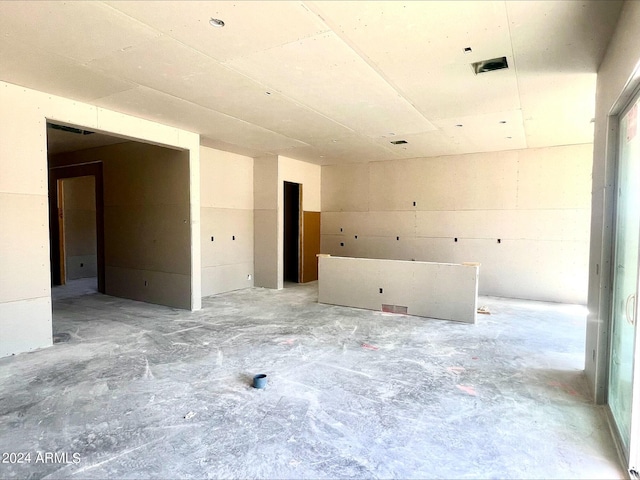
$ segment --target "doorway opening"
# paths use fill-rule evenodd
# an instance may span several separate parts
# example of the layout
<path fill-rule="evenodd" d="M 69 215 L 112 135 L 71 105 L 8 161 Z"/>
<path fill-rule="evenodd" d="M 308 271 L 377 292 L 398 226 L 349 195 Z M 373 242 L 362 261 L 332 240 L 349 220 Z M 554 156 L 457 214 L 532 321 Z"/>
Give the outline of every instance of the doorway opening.
<path fill-rule="evenodd" d="M 283 240 L 284 244 L 283 253 L 283 278 L 284 282 L 292 282 L 299 283 L 302 281 L 301 274 L 301 242 L 302 202 L 302 185 L 297 183 L 288 182 L 284 181 L 284 231 Z"/>
<path fill-rule="evenodd" d="M 101 293 L 105 292 L 103 183 L 102 163 L 97 162 L 89 164 L 49 168 L 50 253 L 51 265 L 51 286 L 65 285 L 68 280 L 95 277 L 95 289 Z"/>
<path fill-rule="evenodd" d="M 52 291 L 52 298 L 68 298 L 71 289 L 65 283 L 77 276 L 83 277 L 91 272 L 94 250 L 97 291 L 108 295 L 178 308 L 191 308 L 193 299 L 190 185 L 190 151 L 86 130 L 81 127 L 55 124 L 47 122 L 50 223 L 51 281 L 53 286 L 64 285 Z M 95 206 L 95 232 L 89 228 L 92 198 Z M 93 184 L 93 195 L 83 195 L 82 206 L 74 202 L 79 190 L 87 194 Z M 74 237 L 74 219 L 85 225 Z M 83 288 L 76 292 L 80 295 L 92 293 Z M 95 249 L 88 248 L 95 237 Z"/>
<path fill-rule="evenodd" d="M 47 122 L 47 132 L 49 188 L 49 209 L 51 286 L 62 286 L 71 281 L 77 284 L 82 279 L 82 291 L 105 293 L 105 263 L 103 162 L 95 161 L 73 162 L 63 154 L 105 145 L 124 142 L 124 139 L 98 134 L 77 128 Z"/>
<path fill-rule="evenodd" d="M 103 275 L 104 263 L 103 254 L 98 261 L 97 222 L 97 198 L 96 175 L 87 175 L 83 176 L 60 178 L 56 181 L 57 191 L 55 197 L 57 204 L 57 217 L 59 246 L 55 261 L 56 268 L 52 269 L 53 285 L 66 285 L 69 281 L 77 285 L 82 285 L 82 290 L 98 291 L 98 265 Z"/>

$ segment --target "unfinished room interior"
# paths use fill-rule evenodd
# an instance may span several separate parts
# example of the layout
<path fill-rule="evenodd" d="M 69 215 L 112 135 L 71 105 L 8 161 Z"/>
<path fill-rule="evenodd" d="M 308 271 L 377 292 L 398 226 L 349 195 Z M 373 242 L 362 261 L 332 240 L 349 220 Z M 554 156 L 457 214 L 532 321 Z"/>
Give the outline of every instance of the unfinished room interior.
<path fill-rule="evenodd" d="M 640 335 L 637 328 L 640 251 L 640 2 L 632 0 L 480 1 L 2 1 L 0 12 L 0 478 L 640 478 Z"/>

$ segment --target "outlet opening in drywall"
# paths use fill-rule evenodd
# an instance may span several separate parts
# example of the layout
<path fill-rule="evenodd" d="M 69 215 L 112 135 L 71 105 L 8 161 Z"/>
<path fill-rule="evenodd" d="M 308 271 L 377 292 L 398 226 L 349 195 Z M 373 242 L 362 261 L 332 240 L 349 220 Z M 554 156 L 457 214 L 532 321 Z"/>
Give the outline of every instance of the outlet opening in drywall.
<path fill-rule="evenodd" d="M 499 57 L 495 58 L 472 63 L 471 65 L 475 74 L 486 73 L 492 71 L 509 68 L 508 67 L 507 57 Z"/>

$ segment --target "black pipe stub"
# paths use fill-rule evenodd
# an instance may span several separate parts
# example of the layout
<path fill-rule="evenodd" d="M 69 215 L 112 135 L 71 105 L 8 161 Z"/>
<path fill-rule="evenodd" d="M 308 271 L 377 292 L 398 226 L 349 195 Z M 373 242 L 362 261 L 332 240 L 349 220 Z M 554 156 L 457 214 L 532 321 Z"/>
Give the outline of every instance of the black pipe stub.
<path fill-rule="evenodd" d="M 253 377 L 253 381 L 252 386 L 255 388 L 259 389 L 263 389 L 266 387 L 267 383 L 267 375 L 265 374 L 258 374 Z"/>

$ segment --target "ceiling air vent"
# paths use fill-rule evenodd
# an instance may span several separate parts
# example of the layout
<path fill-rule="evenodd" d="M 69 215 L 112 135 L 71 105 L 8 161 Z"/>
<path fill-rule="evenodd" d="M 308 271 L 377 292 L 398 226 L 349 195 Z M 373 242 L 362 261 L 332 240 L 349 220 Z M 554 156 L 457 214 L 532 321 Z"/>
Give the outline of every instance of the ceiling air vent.
<path fill-rule="evenodd" d="M 96 132 L 76 128 L 67 126 L 50 123 L 47 123 L 47 128 L 50 128 L 55 130 L 59 130 L 71 133 L 83 135 L 88 135 L 93 134 Z"/>
<path fill-rule="evenodd" d="M 508 68 L 508 65 L 506 57 L 500 57 L 496 58 L 477 62 L 471 64 L 473 68 L 475 74 L 483 73 L 501 69 L 505 69 Z"/>
<path fill-rule="evenodd" d="M 398 140 L 394 141 L 389 142 L 394 145 L 398 145 L 407 144 L 408 142 L 404 140 Z"/>

